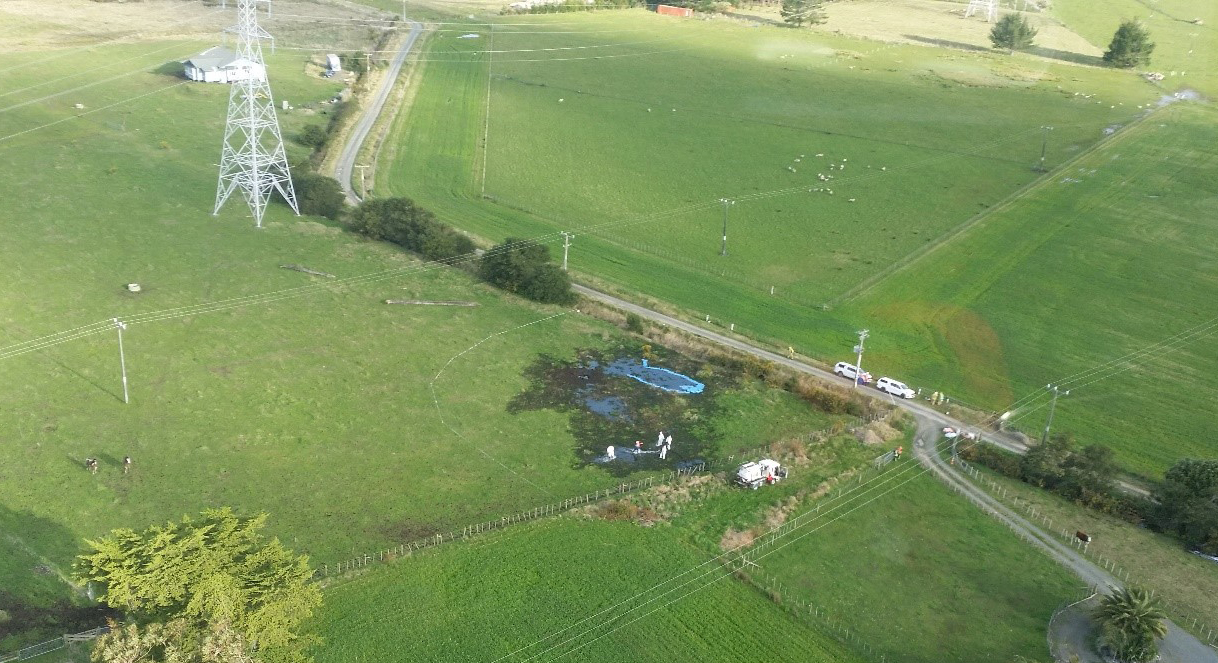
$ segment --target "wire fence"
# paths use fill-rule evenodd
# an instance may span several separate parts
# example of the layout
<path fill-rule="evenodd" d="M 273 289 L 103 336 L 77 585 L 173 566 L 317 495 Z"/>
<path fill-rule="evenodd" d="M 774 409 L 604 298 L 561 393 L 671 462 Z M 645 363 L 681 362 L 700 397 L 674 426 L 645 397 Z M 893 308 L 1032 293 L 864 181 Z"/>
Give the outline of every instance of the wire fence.
<path fill-rule="evenodd" d="M 1045 530 L 1118 579 L 1128 584 L 1131 580 L 1129 572 L 1114 560 L 1103 555 L 1100 548 L 1093 549 L 1092 544 L 1081 539 L 1067 527 L 1062 527 L 1045 514 L 1040 512 L 1030 503 L 1014 497 L 1008 501 L 1009 491 L 973 465 L 956 456 L 956 462 L 972 480 L 993 497 L 1010 507 L 1024 512 L 1032 522 L 1042 526 Z M 1179 628 L 1187 630 L 1208 646 L 1218 649 L 1218 631 L 1184 607 L 1165 596 L 1157 597 Z M 1096 588 L 1097 593 L 1108 588 Z"/>
<path fill-rule="evenodd" d="M 1089 601 L 1099 594 L 1096 588 L 1089 587 L 1076 594 L 1074 598 L 1059 605 L 1050 618 L 1046 632 L 1046 639 L 1051 658 L 1055 661 L 1068 661 L 1073 653 L 1070 650 L 1069 643 L 1057 639 L 1054 624 L 1062 614 L 1080 604 Z"/>
<path fill-rule="evenodd" d="M 887 663 L 887 653 L 879 650 L 861 636 L 857 629 L 852 630 L 846 623 L 834 618 L 823 606 L 813 601 L 790 596 L 780 580 L 763 572 L 754 560 L 769 554 L 790 534 L 798 532 L 825 513 L 832 513 L 838 506 L 839 501 L 853 494 L 873 479 L 885 473 L 889 465 L 899 457 L 893 451 L 874 458 L 870 467 L 858 473 L 848 481 L 837 485 L 818 500 L 816 506 L 786 521 L 755 541 L 737 556 L 725 558 L 720 564 L 735 573 L 736 577 L 748 583 L 795 616 L 810 622 L 869 660 Z"/>
<path fill-rule="evenodd" d="M 55 639 L 29 646 L 9 654 L 0 654 L 0 663 L 5 663 L 30 659 L 65 648 L 72 643 L 89 641 L 109 632 L 111 630 L 107 625 L 90 630 L 73 634 L 65 634 Z"/>
<path fill-rule="evenodd" d="M 460 528 L 392 546 L 334 563 L 326 563 L 315 570 L 315 578 L 319 580 L 334 577 L 376 564 L 412 555 L 416 552 L 507 528 L 511 526 L 553 516 L 584 506 L 619 497 L 693 475 L 711 473 L 736 468 L 739 459 L 753 459 L 774 453 L 774 443 L 738 451 L 716 461 L 687 461 L 676 469 L 662 475 L 645 477 L 588 493 L 501 517 L 467 525 Z M 884 415 L 874 414 L 856 420 L 851 427 L 841 425 L 812 431 L 788 439 L 807 443 L 823 440 L 833 435 L 845 433 L 855 434 L 861 426 L 881 419 Z M 877 458 L 873 463 L 877 468 L 891 461 L 892 451 Z"/>

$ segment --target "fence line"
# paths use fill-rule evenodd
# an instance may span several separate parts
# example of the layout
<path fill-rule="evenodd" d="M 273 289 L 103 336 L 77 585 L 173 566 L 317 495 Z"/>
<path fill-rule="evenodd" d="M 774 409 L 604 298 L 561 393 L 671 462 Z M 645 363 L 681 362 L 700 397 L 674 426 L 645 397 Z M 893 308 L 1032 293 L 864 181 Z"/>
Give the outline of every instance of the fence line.
<path fill-rule="evenodd" d="M 108 625 L 82 632 L 73 634 L 65 634 L 58 638 L 29 646 L 9 654 L 0 654 L 0 663 L 4 663 L 29 659 L 64 648 L 70 643 L 83 642 L 91 640 L 111 631 Z"/>
<path fill-rule="evenodd" d="M 1130 583 L 1130 573 L 1114 560 L 1106 558 L 1098 551 L 1090 551 L 1090 542 L 1083 542 L 1075 535 L 1069 532 L 1069 528 L 1055 527 L 1053 520 L 1037 510 L 1033 505 L 1025 501 L 1021 506 L 1019 500 L 1015 498 L 1011 508 L 1023 510 L 1033 522 L 1043 526 L 1046 530 L 1059 538 L 1086 558 L 1088 557 L 1119 580 L 1123 578 L 1125 583 Z M 1212 648 L 1218 648 L 1218 631 L 1185 610 L 1166 596 L 1161 596 L 1160 600 L 1169 613 L 1173 615 L 1177 625 L 1191 633 L 1204 643 Z M 957 462 L 974 483 L 989 488 L 988 492 L 996 499 L 1005 499 L 1007 494 L 1006 489 L 962 458 L 956 457 Z"/>
<path fill-rule="evenodd" d="M 315 570 L 315 578 L 319 579 L 332 577 L 378 563 L 412 555 L 418 551 L 506 528 L 513 525 L 555 515 L 583 506 L 596 503 L 696 474 L 709 473 L 736 468 L 738 459 L 751 458 L 771 454 L 771 444 L 735 452 L 717 462 L 697 461 L 663 475 L 642 478 L 550 504 L 462 527 L 459 529 L 400 544 L 331 564 L 327 563 Z M 838 433 L 855 433 L 861 425 L 881 419 L 882 415 L 874 414 L 856 420 L 854 426 L 841 428 L 831 427 L 799 435 L 795 439 L 806 442 L 816 441 Z"/>

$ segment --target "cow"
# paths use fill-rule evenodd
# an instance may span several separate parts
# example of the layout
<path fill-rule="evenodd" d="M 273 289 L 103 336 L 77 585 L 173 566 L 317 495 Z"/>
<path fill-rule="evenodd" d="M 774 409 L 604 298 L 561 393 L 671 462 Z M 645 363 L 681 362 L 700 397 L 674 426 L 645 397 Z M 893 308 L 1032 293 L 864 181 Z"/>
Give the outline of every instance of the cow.
<path fill-rule="evenodd" d="M 1088 543 L 1091 541 L 1091 537 L 1086 533 L 1080 530 L 1076 532 L 1076 538 L 1083 543 Z"/>

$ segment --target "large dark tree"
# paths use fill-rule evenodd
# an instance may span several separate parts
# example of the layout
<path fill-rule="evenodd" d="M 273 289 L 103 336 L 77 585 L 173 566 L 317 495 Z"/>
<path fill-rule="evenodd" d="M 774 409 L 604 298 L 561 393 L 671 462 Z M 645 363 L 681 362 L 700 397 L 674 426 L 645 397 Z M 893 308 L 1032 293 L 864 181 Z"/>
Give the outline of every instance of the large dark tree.
<path fill-rule="evenodd" d="M 1165 531 L 1174 533 L 1188 545 L 1218 556 L 1218 460 L 1182 459 L 1169 469 L 1157 494 L 1158 503 L 1154 515 L 1154 524 Z"/>
<path fill-rule="evenodd" d="M 1009 13 L 1002 16 L 991 29 L 990 38 L 994 48 L 1006 49 L 1010 52 L 1026 49 L 1032 46 L 1037 30 L 1030 25 L 1025 16 L 1015 13 Z"/>
<path fill-rule="evenodd" d="M 345 208 L 345 196 L 339 183 L 332 178 L 304 171 L 299 168 L 292 173 L 293 186 L 297 197 L 299 211 L 303 214 L 321 216 L 333 220 L 337 220 Z"/>
<path fill-rule="evenodd" d="M 481 279 L 502 289 L 539 302 L 566 304 L 575 300 L 567 274 L 551 262 L 548 247 L 542 244 L 507 237 L 505 242 L 488 251 L 481 259 L 478 272 Z"/>
<path fill-rule="evenodd" d="M 350 225 L 353 230 L 372 239 L 389 241 L 433 260 L 447 259 L 472 254 L 475 248 L 471 239 L 438 221 L 430 211 L 418 206 L 408 198 L 368 199 L 351 214 Z"/>
<path fill-rule="evenodd" d="M 1126 20 L 1120 25 L 1103 57 L 1104 61 L 1115 67 L 1128 68 L 1148 64 L 1155 45 L 1149 39 L 1149 31 L 1139 23 L 1133 20 Z"/>
<path fill-rule="evenodd" d="M 321 603 L 321 593 L 313 581 L 307 557 L 295 555 L 276 539 L 267 539 L 261 532 L 267 516 L 239 517 L 227 508 L 204 511 L 200 518 L 148 528 L 141 532 L 119 528 L 97 541 L 86 541 L 91 551 L 78 557 L 77 579 L 101 586 L 100 601 L 126 614 L 124 626 L 99 639 L 94 648 L 94 660 L 105 662 L 147 661 L 220 662 L 246 661 L 303 662 L 312 639 L 297 632 L 299 627 Z"/>

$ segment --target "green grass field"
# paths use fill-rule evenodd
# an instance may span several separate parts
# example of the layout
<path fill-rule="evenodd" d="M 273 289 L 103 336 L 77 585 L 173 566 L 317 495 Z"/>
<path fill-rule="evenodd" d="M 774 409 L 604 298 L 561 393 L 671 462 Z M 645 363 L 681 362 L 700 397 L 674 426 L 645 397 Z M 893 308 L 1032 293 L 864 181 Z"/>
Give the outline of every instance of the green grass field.
<path fill-rule="evenodd" d="M 633 524 L 562 518 L 499 533 L 470 544 L 458 544 L 400 561 L 328 590 L 316 630 L 326 644 L 315 653 L 318 663 L 377 659 L 408 647 L 411 659 L 457 661 L 623 661 L 655 660 L 688 661 L 753 660 L 763 653 L 766 660 L 800 662 L 864 660 L 822 633 L 795 620 L 757 592 L 737 582 L 698 551 L 682 544 L 670 527 L 643 528 Z"/>
<path fill-rule="evenodd" d="M 238 197 L 213 218 L 215 170 L 228 87 L 179 83 L 174 66 L 164 65 L 168 45 L 188 55 L 202 45 L 156 42 L 60 54 L 39 73 L 18 67 L 8 91 L 35 84 L 39 76 L 68 75 L 110 55 L 140 72 L 0 114 L 0 168 L 20 195 L 9 198 L 0 257 L 8 278 L 0 294 L 0 378 L 6 386 L 0 418 L 0 447 L 8 460 L 0 469 L 0 506 L 14 524 L 0 539 L 8 607 L 16 618 L 4 628 L 29 627 L 26 612 L 51 609 L 69 593 L 55 574 L 66 574 L 82 539 L 124 526 L 139 528 L 219 505 L 271 513 L 271 531 L 320 564 L 614 485 L 625 474 L 664 471 L 698 453 L 708 458 L 824 427 L 831 421 L 788 393 L 736 380 L 719 370 L 705 393 L 664 411 L 694 418 L 662 422 L 678 439 L 667 464 L 641 464 L 638 470 L 588 465 L 583 452 L 656 434 L 650 418 L 599 429 L 621 438 L 591 439 L 568 411 L 550 407 L 510 412 L 511 403 L 531 386 L 528 370 L 542 354 L 571 361 L 581 349 L 638 353 L 642 341 L 627 340 L 613 327 L 574 312 L 510 300 L 453 269 L 428 269 L 395 249 L 349 236 L 332 224 L 292 217 L 283 206 L 273 206 L 257 231 Z M 284 134 L 326 119 L 302 109 L 334 94 L 334 83 L 304 74 L 304 55 L 282 51 L 270 61 L 278 98 L 289 99 L 298 110 L 283 114 Z M 21 346 L 32 339 L 114 317 L 131 321 L 124 337 L 132 403 L 123 405 L 115 332 L 111 328 L 60 344 Z M 389 299 L 473 300 L 477 308 L 385 306 Z M 71 629 L 61 620 L 35 625 L 26 640 Z M 334 281 L 279 268 L 294 263 L 335 274 Z M 48 94 L 32 90 L 7 97 L 11 106 Z M 85 457 L 99 458 L 101 470 L 93 477 L 82 466 Z M 29 52 L 0 64 L 31 63 Z M 131 281 L 144 287 L 137 296 L 123 289 Z M 127 454 L 135 460 L 129 475 L 120 466 Z M 303 147 L 288 145 L 293 158 L 304 157 Z"/>
<path fill-rule="evenodd" d="M 786 602 L 810 602 L 865 640 L 888 660 L 913 662 L 972 661 L 1013 661 L 1019 655 L 1036 661 L 1045 655 L 1045 628 L 1052 613 L 1066 601 L 1079 598 L 1080 581 L 998 523 L 917 469 L 904 475 L 893 469 L 894 483 L 919 475 L 888 495 L 881 487 L 859 498 L 876 500 L 834 522 L 828 518 L 807 537 L 780 539 L 778 548 L 759 559 L 761 582 L 779 591 Z"/>
<path fill-rule="evenodd" d="M 1062 525 L 1068 532 L 1083 531 L 1093 537 L 1086 550 L 1093 560 L 1100 558 L 1114 562 L 1123 574 L 1128 572 L 1130 583 L 1150 588 L 1167 601 L 1170 617 L 1179 625 L 1208 640 L 1209 628 L 1218 623 L 1218 607 L 1212 599 L 1218 589 L 1218 563 L 1192 554 L 1177 541 L 1124 521 L 1075 504 L 1029 485 L 980 468 L 990 480 L 1001 486 L 1003 500 L 1025 513 L 1030 505 L 1035 511 Z M 995 493 L 985 482 L 976 482 L 982 488 Z"/>
<path fill-rule="evenodd" d="M 1208 457 L 1216 453 L 1207 413 L 1217 387 L 1212 303 L 1218 296 L 1218 285 L 1212 277 L 1218 235 L 1207 221 L 1215 210 L 1214 168 L 1218 136 L 1213 109 L 1183 104 L 1166 108 L 1056 176 L 1020 203 L 996 214 L 986 224 L 884 282 L 848 306 L 858 318 L 888 320 L 887 338 L 875 345 L 901 362 L 903 373 L 957 392 L 975 394 L 992 408 L 1053 381 L 1073 391 L 1056 409 L 1055 429 L 1074 431 L 1083 440 L 1113 446 L 1126 468 L 1150 476 L 1158 475 L 1181 456 Z M 1045 419 L 1044 394 L 1014 415 L 1018 424 L 1036 432 Z"/>
<path fill-rule="evenodd" d="M 767 520 L 766 513 L 833 475 L 816 465 L 794 471 L 790 480 L 757 492 L 699 483 L 700 498 L 691 503 L 673 499 L 680 489 L 631 498 L 677 516 L 650 527 L 572 515 L 438 549 L 368 571 L 329 589 L 317 630 L 327 643 L 318 653 L 319 662 L 372 658 L 409 640 L 416 654 L 429 659 L 523 661 L 539 660 L 748 659 L 752 643 L 770 640 L 766 657 L 785 660 L 851 659 L 821 633 L 855 633 L 850 642 L 868 643 L 867 660 L 956 661 L 1034 659 L 1044 653 L 1045 626 L 1052 611 L 1080 590 L 1072 576 L 910 464 L 903 462 L 838 498 L 823 500 L 824 513 L 756 553 L 757 566 L 747 570 L 764 591 L 717 571 L 718 538 L 727 526 L 746 528 Z M 815 605 L 820 614 L 805 614 L 804 604 Z M 806 498 L 797 510 L 811 508 Z"/>
<path fill-rule="evenodd" d="M 409 113 L 399 118 L 380 187 L 417 197 L 454 224 L 493 240 L 510 235 L 556 239 L 555 230 L 573 230 L 572 266 L 594 281 L 627 294 L 639 292 L 683 312 L 828 362 L 842 359 L 859 327 L 871 328 L 870 365 L 877 374 L 892 373 L 915 384 L 997 412 L 1044 385 L 1094 368 L 1202 323 L 1214 294 L 1206 264 L 1216 236 L 1198 220 L 1213 215 L 1212 111 L 1170 107 L 1138 122 L 1176 82 L 1150 85 L 1133 74 L 1029 56 L 990 55 L 724 22 L 681 22 L 640 12 L 616 12 L 587 16 L 529 17 L 529 26 L 496 25 L 492 58 L 488 30 L 468 41 L 440 32 L 429 41 L 421 87 Z M 1061 410 L 1061 426 L 1115 448 L 1127 470 L 1154 478 L 1180 456 L 1213 454 L 1198 407 L 1215 393 L 1206 337 L 1182 346 L 1188 354 L 1151 353 L 1115 379 L 1098 383 Z M 1070 164 L 1032 188 L 1044 126 L 1049 124 L 1047 165 Z M 720 258 L 721 195 L 737 199 L 729 214 L 729 256 Z M 1174 28 L 1163 32 L 1162 58 L 1174 63 L 1181 37 Z M 1141 422 L 1175 412 L 1166 431 L 1147 431 Z M 1044 410 L 1024 411 L 1020 424 L 1035 429 Z M 1139 125 L 1102 143 L 1105 128 Z M 987 215 L 961 235 L 953 234 L 980 211 Z M 1044 220 L 1069 215 L 1069 225 L 1045 225 Z M 1023 193 L 1011 204 L 994 207 L 1017 190 Z"/>

